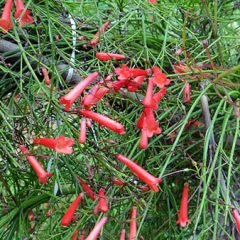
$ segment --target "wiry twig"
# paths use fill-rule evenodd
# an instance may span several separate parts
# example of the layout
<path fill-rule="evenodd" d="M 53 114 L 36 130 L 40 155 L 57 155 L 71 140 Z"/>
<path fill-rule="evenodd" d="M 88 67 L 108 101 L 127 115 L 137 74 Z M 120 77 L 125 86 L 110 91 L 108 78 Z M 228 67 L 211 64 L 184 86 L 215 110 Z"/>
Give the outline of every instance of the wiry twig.
<path fill-rule="evenodd" d="M 20 58 L 21 54 L 20 50 L 17 44 L 11 42 L 6 40 L 0 40 L 0 56 L 4 59 L 6 59 L 6 62 L 10 63 L 14 62 Z M 61 63 L 57 65 L 57 68 L 63 78 L 63 79 L 67 81 L 67 83 L 74 83 L 79 82 L 82 78 L 77 71 L 73 71 L 71 75 L 71 79 L 70 76 L 68 79 L 68 73 L 70 68 L 72 68 L 67 64 Z M 37 62 L 35 57 L 29 59 L 33 68 L 37 68 L 38 64 L 43 64 L 48 66 L 50 65 L 52 61 L 51 60 L 44 57 L 42 58 L 38 61 Z M 10 55 L 14 54 L 13 55 L 13 56 Z"/>
<path fill-rule="evenodd" d="M 205 93 L 201 98 L 201 103 L 204 121 L 206 131 L 211 126 L 212 122 L 209 108 L 208 99 L 207 95 Z M 220 172 L 220 173 L 221 195 L 222 193 L 223 198 L 229 202 L 225 203 L 229 206 L 233 205 L 233 206 L 237 208 L 238 204 L 235 200 L 230 200 L 227 196 L 226 178 L 224 173 L 222 169 Z M 210 166 L 212 162 L 214 156 L 216 152 L 216 146 L 217 146 L 214 135 L 214 133 L 212 130 L 210 137 L 208 148 L 209 150 L 208 152 L 209 156 L 209 160 L 208 165 Z M 203 89 L 210 83 L 207 81 L 200 83 L 200 86 L 201 90 L 205 90 Z M 196 232 L 194 230 L 194 236 Z M 233 195 L 232 191 L 231 192 Z"/>

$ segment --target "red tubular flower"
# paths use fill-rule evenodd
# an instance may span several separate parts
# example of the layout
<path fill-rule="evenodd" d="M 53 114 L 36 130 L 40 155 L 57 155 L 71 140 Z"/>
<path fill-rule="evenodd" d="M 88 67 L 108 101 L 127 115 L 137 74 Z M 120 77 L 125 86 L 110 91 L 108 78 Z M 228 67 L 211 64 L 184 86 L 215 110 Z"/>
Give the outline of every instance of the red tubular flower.
<path fill-rule="evenodd" d="M 92 126 L 92 120 L 88 119 L 87 118 L 86 124 L 88 128 L 91 128 Z"/>
<path fill-rule="evenodd" d="M 97 197 L 97 196 L 93 191 L 82 179 L 78 177 L 78 179 L 83 189 L 83 190 L 89 198 L 90 198 L 94 201 Z"/>
<path fill-rule="evenodd" d="M 12 28 L 11 17 L 11 12 L 13 1 L 11 0 L 7 0 L 4 7 L 2 15 L 0 19 L 0 28 L 4 29 L 3 30 L 7 32 Z"/>
<path fill-rule="evenodd" d="M 86 123 L 86 118 L 83 118 L 81 119 L 80 130 L 79 143 L 82 144 L 86 142 L 86 126 L 87 128 Z"/>
<path fill-rule="evenodd" d="M 130 92 L 134 92 L 138 89 L 139 89 L 141 85 L 145 78 L 145 76 L 139 76 L 135 78 L 129 82 L 128 87 L 128 91 Z"/>
<path fill-rule="evenodd" d="M 139 145 L 140 149 L 146 149 L 148 146 L 148 135 L 146 130 L 142 129 L 141 133 L 140 144 Z"/>
<path fill-rule="evenodd" d="M 64 226 L 68 226 L 70 222 L 71 222 L 74 215 L 74 213 L 81 202 L 82 198 L 84 197 L 84 193 L 80 193 L 77 197 L 71 204 L 67 210 L 61 221 L 61 225 Z"/>
<path fill-rule="evenodd" d="M 148 71 L 146 70 L 135 68 L 130 68 L 131 79 L 132 78 L 134 78 L 140 76 L 145 76 L 145 78 L 148 74 Z"/>
<path fill-rule="evenodd" d="M 149 187 L 147 186 L 138 186 L 140 190 L 145 191 L 149 191 Z"/>
<path fill-rule="evenodd" d="M 123 87 L 127 87 L 128 86 L 130 81 L 127 79 L 123 80 L 121 80 L 115 81 L 111 83 L 111 87 L 115 90 L 113 91 L 118 91 Z"/>
<path fill-rule="evenodd" d="M 176 137 L 177 131 L 176 130 L 170 133 L 169 133 L 168 137 L 169 135 L 171 142 L 174 142 Z"/>
<path fill-rule="evenodd" d="M 145 78 L 148 74 L 148 71 L 140 69 L 134 68 L 130 68 L 125 64 L 124 64 L 119 68 L 115 68 L 115 74 L 118 75 L 118 80 L 124 80 L 137 77 L 140 76 L 145 76 Z"/>
<path fill-rule="evenodd" d="M 73 234 L 71 238 L 71 240 L 77 240 L 78 238 L 78 234 L 79 230 L 76 230 Z"/>
<path fill-rule="evenodd" d="M 18 19 L 19 19 L 22 13 L 24 13 L 21 19 L 20 20 L 20 25 L 23 26 L 27 23 L 33 23 L 34 21 L 32 17 L 30 15 L 31 11 L 28 9 L 24 12 L 24 10 L 25 8 L 24 4 L 22 0 L 16 0 L 16 7 L 15 18 Z"/>
<path fill-rule="evenodd" d="M 234 208 L 232 211 L 232 214 L 235 220 L 238 233 L 240 234 L 240 215 L 237 209 Z"/>
<path fill-rule="evenodd" d="M 111 181 L 112 183 L 119 186 L 123 186 L 125 183 L 121 180 L 116 178 L 112 178 Z"/>
<path fill-rule="evenodd" d="M 178 215 L 178 219 L 176 223 L 176 224 L 180 224 L 181 227 L 185 227 L 190 220 L 189 221 L 188 214 L 188 199 L 189 187 L 188 183 L 185 183 L 184 186 L 182 196 L 180 210 Z"/>
<path fill-rule="evenodd" d="M 107 217 L 103 217 L 95 226 L 86 239 L 87 240 L 96 240 L 101 230 L 106 223 L 107 221 Z"/>
<path fill-rule="evenodd" d="M 190 89 L 190 85 L 188 82 L 184 87 L 183 99 L 184 103 L 190 103 L 191 97 Z"/>
<path fill-rule="evenodd" d="M 44 170 L 42 166 L 35 157 L 29 154 L 28 153 L 28 149 L 24 146 L 22 145 L 19 147 L 22 152 L 23 153 L 27 154 L 26 157 L 28 161 L 37 175 L 39 179 L 39 183 L 41 184 L 45 184 L 47 183 L 47 179 L 53 175 L 54 174 L 49 173 Z"/>
<path fill-rule="evenodd" d="M 151 77 L 148 82 L 147 90 L 146 95 L 142 101 L 142 104 L 146 107 L 150 107 L 152 103 L 153 99 L 153 80 Z"/>
<path fill-rule="evenodd" d="M 85 238 L 85 231 L 83 230 L 82 232 L 79 240 L 84 240 Z"/>
<path fill-rule="evenodd" d="M 67 138 L 63 135 L 58 136 L 60 137 L 54 138 L 35 138 L 33 141 L 34 144 L 36 144 L 44 146 L 52 149 L 59 153 L 66 154 L 72 154 L 73 151 L 72 146 L 74 144 L 74 140 L 71 138 Z"/>
<path fill-rule="evenodd" d="M 148 2 L 152 4 L 156 4 L 157 2 L 157 0 L 148 0 Z"/>
<path fill-rule="evenodd" d="M 158 192 L 159 190 L 157 186 L 157 184 L 162 182 L 162 180 L 161 178 L 157 178 L 150 174 L 145 170 L 141 167 L 129 159 L 124 156 L 120 154 L 118 154 L 117 153 L 116 158 L 123 163 L 132 170 L 135 175 L 141 180 L 147 184 L 153 191 Z"/>
<path fill-rule="evenodd" d="M 87 78 L 83 80 L 78 84 L 67 94 L 63 97 L 60 98 L 59 102 L 66 105 L 64 109 L 64 110 L 69 111 L 71 106 L 88 86 L 97 78 L 98 74 L 98 72 L 93 72 L 95 73 L 90 74 Z"/>
<path fill-rule="evenodd" d="M 129 240 L 136 240 L 137 228 L 136 218 L 137 216 L 137 208 L 135 207 L 133 207 L 131 213 L 130 228 L 129 236 Z"/>
<path fill-rule="evenodd" d="M 154 77 L 152 77 L 154 84 L 156 84 L 159 88 L 163 88 L 165 86 L 170 84 L 170 80 L 168 79 L 166 74 L 163 73 L 159 67 L 155 66 L 152 68 Z"/>
<path fill-rule="evenodd" d="M 81 105 L 83 105 L 85 109 L 89 109 L 103 98 L 110 90 L 109 88 L 102 86 L 99 83 L 92 88 L 91 93 L 85 95 L 81 101 Z"/>
<path fill-rule="evenodd" d="M 114 71 L 117 76 L 118 74 L 118 80 L 126 80 L 130 78 L 131 78 L 131 74 L 130 69 L 126 64 L 123 64 L 121 67 L 117 68 L 116 67 Z"/>
<path fill-rule="evenodd" d="M 96 58 L 97 58 L 102 61 L 117 60 L 122 60 L 126 58 L 124 55 L 111 53 L 97 52 L 96 54 Z"/>
<path fill-rule="evenodd" d="M 28 215 L 28 217 L 29 221 L 33 221 L 34 217 L 34 214 L 32 210 L 31 210 Z"/>
<path fill-rule="evenodd" d="M 99 201 L 98 206 L 99 204 L 99 210 L 104 213 L 106 213 L 108 210 L 108 205 L 106 201 L 105 194 L 105 190 L 102 188 L 100 188 L 99 193 Z"/>
<path fill-rule="evenodd" d="M 153 95 L 151 106 L 152 109 L 156 110 L 158 109 L 158 105 L 161 100 L 165 95 L 167 91 L 167 88 L 163 87 L 165 88 L 160 89 L 160 91 Z"/>
<path fill-rule="evenodd" d="M 105 23 L 104 23 L 102 27 L 100 29 L 94 36 L 92 40 L 91 39 L 90 44 L 92 47 L 96 47 L 96 46 L 99 42 L 99 38 L 102 33 L 109 27 L 110 23 L 111 22 L 107 22 Z"/>
<path fill-rule="evenodd" d="M 98 204 L 94 207 L 93 212 L 93 214 L 96 215 L 98 215 L 99 208 L 99 204 Z"/>
<path fill-rule="evenodd" d="M 109 74 L 104 80 L 105 84 L 106 83 L 112 80 L 113 74 Z"/>
<path fill-rule="evenodd" d="M 145 108 L 144 111 L 146 117 L 145 118 L 144 124 L 143 125 L 143 129 L 147 131 L 147 135 L 148 137 L 152 137 L 155 134 L 160 134 L 162 130 L 161 131 L 161 127 L 160 129 L 157 122 L 156 122 L 153 110 L 150 108 Z"/>
<path fill-rule="evenodd" d="M 83 110 L 79 110 L 79 113 L 85 116 L 86 117 L 91 119 L 97 122 L 101 125 L 102 125 L 115 132 L 119 134 L 125 134 L 124 127 L 119 123 L 105 116 L 98 113 L 93 112 L 91 111 L 85 110 L 81 109 Z"/>
<path fill-rule="evenodd" d="M 43 68 L 42 67 L 42 71 L 44 78 L 44 80 L 46 85 L 50 85 L 51 82 L 49 77 L 47 69 Z"/>
<path fill-rule="evenodd" d="M 125 240 L 126 230 L 124 229 L 122 229 L 120 236 L 120 240 Z"/>
<path fill-rule="evenodd" d="M 55 211 L 54 207 L 53 209 L 49 209 L 46 214 L 47 217 L 50 217 L 53 213 Z"/>
<path fill-rule="evenodd" d="M 162 130 L 158 125 L 158 123 L 156 122 L 154 114 L 153 109 L 149 108 L 145 108 L 137 123 L 137 127 L 145 131 L 146 131 L 147 135 L 148 138 L 152 137 L 155 134 L 160 134 Z M 147 140 L 143 138 L 145 141 Z"/>

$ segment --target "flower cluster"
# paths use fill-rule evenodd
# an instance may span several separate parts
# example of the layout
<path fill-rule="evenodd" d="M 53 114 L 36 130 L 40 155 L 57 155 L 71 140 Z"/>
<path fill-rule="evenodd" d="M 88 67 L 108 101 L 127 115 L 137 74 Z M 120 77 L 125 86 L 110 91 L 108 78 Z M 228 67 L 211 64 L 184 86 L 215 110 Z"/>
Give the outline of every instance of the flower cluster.
<path fill-rule="evenodd" d="M 15 16 L 14 14 L 15 19 L 19 19 L 19 22 L 21 26 L 23 26 L 28 23 L 33 23 L 34 21 L 30 14 L 31 14 L 31 11 L 29 9 L 25 9 L 25 8 L 24 4 L 22 0 L 16 0 L 16 9 Z M 12 7 L 13 3 L 13 0 L 7 0 L 4 7 L 2 15 L 0 19 L 0 27 L 4 32 L 8 32 L 12 27 L 11 16 Z"/>
<path fill-rule="evenodd" d="M 165 73 L 157 66 L 147 69 L 133 68 L 123 64 L 117 67 L 107 76 L 100 80 L 101 75 L 98 71 L 90 74 L 59 99 L 59 103 L 64 106 L 64 110 L 67 114 L 71 114 L 71 110 L 78 100 L 80 100 L 75 113 L 81 116 L 80 123 L 80 132 L 78 140 L 79 144 L 85 144 L 87 140 L 87 128 L 91 128 L 91 121 L 95 121 L 100 125 L 118 134 L 126 134 L 124 126 L 117 121 L 106 116 L 91 109 L 102 100 L 106 95 L 120 91 L 124 88 L 126 91 L 133 92 L 140 90 L 144 91 L 146 85 L 145 97 L 140 101 L 143 108 L 135 127 L 141 130 L 140 148 L 145 150 L 148 146 L 148 139 L 157 134 L 161 134 L 162 130 L 155 116 L 155 112 L 158 108 L 160 102 L 167 92 L 167 87 L 170 83 L 170 81 Z M 67 226 L 74 220 L 74 215 L 85 196 L 96 202 L 93 212 L 96 216 L 99 211 L 104 214 L 108 212 L 111 206 L 109 198 L 107 195 L 108 189 L 101 187 L 95 193 L 88 182 L 78 177 L 82 190 L 68 208 L 61 220 L 61 226 Z M 153 190 L 155 192 L 159 191 L 158 184 L 162 183 L 162 178 L 155 177 L 136 163 L 121 154 L 115 154 L 117 160 L 127 166 L 136 177 L 146 185 L 137 185 L 138 189 L 145 191 Z M 46 137 L 33 139 L 33 144 L 49 148 L 60 154 L 73 154 L 74 139 L 60 135 L 59 137 L 53 138 Z M 49 173 L 44 170 L 42 165 L 38 162 L 33 153 L 30 153 L 26 147 L 20 145 L 20 150 L 24 154 L 38 177 L 40 184 L 46 184 L 48 179 L 54 174 Z M 188 197 L 189 187 L 187 183 L 184 186 L 179 214 L 178 223 L 184 228 L 189 221 L 188 216 Z M 124 55 L 114 53 L 96 52 L 96 58 L 101 61 L 122 61 L 127 59 Z M 136 239 L 137 233 L 137 207 L 133 206 L 131 213 L 130 227 L 129 235 L 130 239 Z M 107 217 L 103 217 L 95 226 L 86 239 L 90 240 L 97 238 L 101 230 L 107 221 Z M 95 49 L 100 40 L 100 36 L 109 27 L 110 23 L 106 22 L 94 36 L 89 44 Z M 23 8 L 22 13 L 22 22 L 31 22 L 28 10 L 23 13 L 24 7 L 22 1 L 15 1 L 18 6 L 18 10 Z M 111 178 L 110 181 L 114 184 L 120 187 L 124 187 L 127 183 L 117 178 Z M 47 69 L 43 68 L 42 71 L 44 77 L 44 81 L 47 85 L 51 84 Z M 125 239 L 126 232 L 123 228 L 119 239 Z M 7 1 L 5 8 L 11 9 L 12 1 Z M 78 230 L 73 233 L 72 239 L 78 239 Z M 186 91 L 186 99 L 190 98 L 190 93 Z M 85 232 L 83 230 L 80 238 L 84 239 Z M 5 15 L 10 13 L 5 10 Z M 92 88 L 87 93 L 88 88 Z M 151 1 L 153 4 L 157 1 Z M 194 121 L 189 124 L 195 124 Z"/>

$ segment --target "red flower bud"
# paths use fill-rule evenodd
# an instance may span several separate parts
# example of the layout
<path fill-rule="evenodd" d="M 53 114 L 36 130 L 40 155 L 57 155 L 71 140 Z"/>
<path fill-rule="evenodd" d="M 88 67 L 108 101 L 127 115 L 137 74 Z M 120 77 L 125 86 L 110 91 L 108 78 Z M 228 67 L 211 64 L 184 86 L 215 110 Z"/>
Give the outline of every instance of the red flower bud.
<path fill-rule="evenodd" d="M 60 137 L 54 138 L 35 138 L 33 141 L 34 144 L 36 144 L 44 146 L 52 149 L 59 153 L 66 154 L 72 154 L 73 151 L 72 146 L 74 144 L 74 140 L 71 138 L 67 138 L 63 135 L 58 136 Z"/>
<path fill-rule="evenodd" d="M 145 191 L 149 191 L 149 187 L 147 186 L 138 186 L 140 190 Z"/>
<path fill-rule="evenodd" d="M 238 233 L 240 234 L 240 215 L 237 209 L 233 209 L 232 212 L 232 214 L 235 220 Z"/>
<path fill-rule="evenodd" d="M 120 154 L 117 154 L 116 156 L 118 160 L 125 164 L 126 166 L 130 168 L 135 175 L 141 180 L 147 184 L 153 191 L 158 192 L 159 190 L 157 186 L 157 184 L 162 182 L 162 180 L 161 178 L 157 178 L 150 174 L 145 170 L 141 167 L 129 159 L 124 156 Z"/>
<path fill-rule="evenodd" d="M 87 77 L 87 78 L 83 80 L 78 84 L 67 94 L 63 97 L 60 98 L 59 102 L 66 105 L 64 109 L 64 110 L 69 111 L 72 104 L 76 101 L 78 97 L 80 97 L 83 91 L 97 78 L 98 74 L 99 73 L 95 72 L 91 74 Z"/>
<path fill-rule="evenodd" d="M 96 240 L 101 230 L 106 223 L 107 221 L 107 217 L 103 217 L 95 226 L 86 239 L 87 240 Z"/>
<path fill-rule="evenodd" d="M 76 230 L 73 234 L 71 238 L 71 240 L 77 240 L 78 238 L 78 234 L 79 230 Z"/>
<path fill-rule="evenodd" d="M 93 214 L 96 215 L 98 215 L 99 208 L 99 204 L 98 204 L 94 207 L 93 212 Z"/>
<path fill-rule="evenodd" d="M 189 187 L 188 183 L 185 183 L 184 186 L 182 196 L 180 210 L 178 215 L 178 219 L 176 223 L 176 224 L 180 224 L 181 227 L 185 227 L 189 221 L 188 214 L 188 197 Z"/>
<path fill-rule="evenodd" d="M 2 15 L 0 19 L 0 29 L 1 27 L 4 31 L 8 32 L 8 30 L 12 28 L 11 17 L 11 12 L 13 1 L 11 0 L 7 0 L 4 7 Z"/>
<path fill-rule="evenodd" d="M 92 120 L 88 119 L 87 118 L 86 124 L 88 128 L 91 128 L 92 126 Z"/>
<path fill-rule="evenodd" d="M 106 213 L 108 210 L 108 205 L 106 201 L 105 194 L 105 190 L 102 188 L 100 188 L 99 193 L 99 201 L 98 206 L 99 204 L 99 210 L 104 213 Z"/>
<path fill-rule="evenodd" d="M 47 183 L 47 179 L 53 175 L 54 174 L 49 173 L 44 170 L 42 166 L 35 157 L 29 154 L 28 153 L 28 149 L 24 146 L 22 145 L 19 147 L 22 152 L 27 154 L 26 157 L 28 161 L 37 175 L 39 179 L 39 183 L 41 184 L 45 184 Z"/>
<path fill-rule="evenodd" d="M 34 214 L 32 210 L 31 210 L 28 215 L 28 217 L 29 221 L 33 221 L 34 219 Z"/>
<path fill-rule="evenodd" d="M 169 135 L 171 142 L 174 142 L 176 137 L 177 132 L 175 131 L 177 130 L 174 131 L 170 133 L 169 133 L 168 137 Z"/>
<path fill-rule="evenodd" d="M 129 240 L 136 240 L 137 228 L 136 217 L 137 219 L 137 208 L 135 207 L 132 208 L 131 216 L 130 225 Z"/>
<path fill-rule="evenodd" d="M 99 83 L 92 88 L 91 93 L 85 95 L 81 101 L 81 105 L 85 105 L 84 106 L 85 109 L 89 109 L 103 98 L 110 90 L 110 89 L 100 85 Z"/>
<path fill-rule="evenodd" d="M 126 230 L 124 229 L 122 229 L 120 237 L 120 240 L 125 240 Z"/>
<path fill-rule="evenodd" d="M 90 198 L 94 201 L 97 197 L 97 196 L 93 191 L 82 179 L 78 177 L 78 179 L 83 189 L 83 190 L 89 198 Z"/>
<path fill-rule="evenodd" d="M 86 118 L 83 118 L 81 119 L 80 130 L 79 143 L 82 144 L 86 142 L 86 126 L 87 128 L 86 123 Z"/>
<path fill-rule="evenodd" d="M 85 238 L 85 231 L 83 230 L 82 232 L 79 240 L 84 240 Z"/>
<path fill-rule="evenodd" d="M 84 195 L 83 193 L 80 193 L 77 197 L 71 204 L 67 210 L 61 221 L 61 225 L 64 226 L 68 226 L 70 222 L 71 222 L 74 215 L 74 213 L 81 202 L 82 199 Z"/>
<path fill-rule="evenodd" d="M 139 145 L 140 149 L 146 149 L 148 146 L 148 135 L 146 130 L 142 129 L 141 132 L 140 144 Z"/>
<path fill-rule="evenodd" d="M 135 78 L 128 83 L 128 91 L 130 92 L 134 92 L 138 89 L 139 89 L 141 85 L 145 78 L 145 76 L 139 76 Z"/>
<path fill-rule="evenodd" d="M 156 4 L 157 2 L 157 0 L 148 0 L 148 2 L 152 4 Z"/>
<path fill-rule="evenodd" d="M 46 85 L 50 85 L 51 82 L 49 77 L 47 69 L 43 68 L 42 67 L 42 71 L 44 78 L 44 80 Z"/>
<path fill-rule="evenodd" d="M 91 119 L 99 123 L 99 124 L 104 126 L 113 131 L 119 134 L 125 134 L 124 127 L 119 123 L 105 116 L 98 113 L 93 112 L 91 111 L 85 110 L 81 109 L 83 110 L 79 110 L 79 113 L 86 117 Z"/>
<path fill-rule="evenodd" d="M 152 103 L 153 97 L 153 81 L 151 77 L 148 81 L 148 83 L 146 95 L 142 101 L 142 104 L 146 107 L 150 107 Z"/>
<path fill-rule="evenodd" d="M 50 217 L 54 211 L 56 209 L 52 208 L 54 209 L 49 209 L 46 214 L 47 217 Z"/>
<path fill-rule="evenodd" d="M 103 24 L 103 25 L 99 30 L 94 36 L 92 40 L 91 39 L 90 44 L 92 47 L 96 47 L 96 46 L 99 42 L 99 38 L 102 33 L 109 27 L 110 23 L 111 22 L 107 22 Z"/>
<path fill-rule="evenodd" d="M 121 180 L 116 178 L 112 178 L 111 181 L 114 185 L 115 184 L 119 186 L 123 186 L 125 183 Z"/>
<path fill-rule="evenodd" d="M 24 5 L 24 4 L 22 0 L 16 0 L 16 7 L 15 18 L 18 19 L 19 19 L 23 12 L 24 12 L 23 16 L 22 17 L 20 20 L 20 25 L 23 26 L 27 23 L 33 23 L 34 21 L 32 17 L 30 15 L 31 12 L 28 8 L 24 13 L 25 6 Z"/>
<path fill-rule="evenodd" d="M 121 60 L 125 59 L 125 56 L 120 54 L 108 53 L 101 52 L 97 52 L 96 54 L 96 58 L 97 58 L 102 61 L 115 60 Z"/>
<path fill-rule="evenodd" d="M 190 90 L 190 85 L 188 82 L 184 87 L 183 99 L 184 103 L 190 103 L 190 99 L 191 95 Z"/>

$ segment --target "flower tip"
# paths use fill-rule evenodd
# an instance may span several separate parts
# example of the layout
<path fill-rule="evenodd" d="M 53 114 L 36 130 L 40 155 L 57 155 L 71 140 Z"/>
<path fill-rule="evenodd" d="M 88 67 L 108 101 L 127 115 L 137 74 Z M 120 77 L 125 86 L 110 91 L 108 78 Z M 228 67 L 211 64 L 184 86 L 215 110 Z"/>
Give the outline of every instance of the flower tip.
<path fill-rule="evenodd" d="M 120 129 L 119 134 L 122 135 L 126 134 L 126 131 L 125 130 L 121 130 Z"/>
<path fill-rule="evenodd" d="M 51 173 L 47 173 L 47 175 L 46 173 L 47 177 L 52 177 L 54 175 Z"/>
<path fill-rule="evenodd" d="M 157 180 L 157 183 L 162 183 L 163 179 L 162 181 L 162 178 L 157 178 L 156 182 Z"/>
<path fill-rule="evenodd" d="M 157 187 L 156 183 L 152 183 L 148 185 L 150 186 L 149 187 L 155 192 L 159 192 L 159 188 Z"/>
<path fill-rule="evenodd" d="M 81 199 L 85 196 L 84 193 L 80 193 L 79 196 Z"/>
<path fill-rule="evenodd" d="M 186 224 L 190 221 L 187 217 L 187 219 L 183 220 L 180 219 L 176 221 L 176 224 L 178 224 L 183 228 L 184 228 L 188 225 Z"/>
<path fill-rule="evenodd" d="M 11 30 L 12 27 L 12 23 L 9 21 L 4 19 L 0 19 L 0 29 L 1 27 L 4 31 L 8 32 L 10 28 Z"/>
<path fill-rule="evenodd" d="M 49 173 L 44 174 L 43 176 L 39 177 L 39 184 L 47 184 L 48 177 L 49 178 L 53 176 L 53 174 Z"/>
<path fill-rule="evenodd" d="M 24 145 L 20 145 L 19 148 L 20 149 L 22 153 L 27 153 L 28 151 L 28 150 Z"/>
<path fill-rule="evenodd" d="M 71 102 L 68 100 L 64 98 L 66 97 L 62 97 L 59 99 L 59 103 L 65 105 L 64 109 L 65 111 L 69 111 L 71 107 Z"/>

